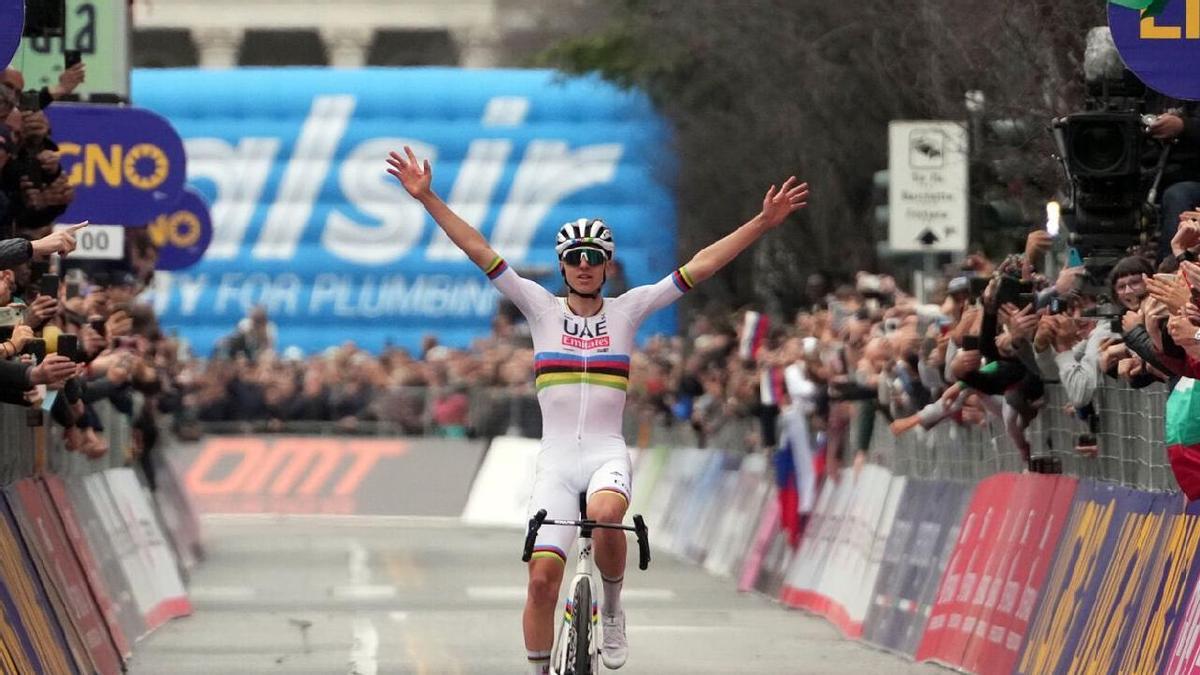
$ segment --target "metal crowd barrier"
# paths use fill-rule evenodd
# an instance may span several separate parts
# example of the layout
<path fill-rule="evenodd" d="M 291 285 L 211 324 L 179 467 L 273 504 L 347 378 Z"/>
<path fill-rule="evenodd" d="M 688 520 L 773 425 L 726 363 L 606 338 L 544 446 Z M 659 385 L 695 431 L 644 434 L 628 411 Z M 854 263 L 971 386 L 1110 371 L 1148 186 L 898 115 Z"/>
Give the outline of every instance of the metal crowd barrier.
<path fill-rule="evenodd" d="M 1169 389 L 1161 383 L 1137 390 L 1121 385 L 1102 383 L 1092 399 L 1098 418 L 1096 453 L 1090 456 L 1075 449 L 1081 434 L 1090 433 L 1089 424 L 1068 413 L 1066 391 L 1059 385 L 1046 385 L 1046 403 L 1026 432 L 1033 457 L 1057 459 L 1064 474 L 1109 482 L 1144 490 L 1165 491 L 1179 490 L 1168 463 L 1164 441 L 1164 411 Z M 928 431 L 918 428 L 898 438 L 889 431 L 886 419 L 879 415 L 872 435 L 871 458 L 903 476 L 975 482 L 1000 471 L 1024 471 L 1025 464 L 1001 421 L 990 418 L 982 426 L 963 426 L 948 420 Z"/>
<path fill-rule="evenodd" d="M 1080 435 L 1089 431 L 1088 424 L 1068 412 L 1066 392 L 1057 384 L 1047 384 L 1045 403 L 1026 433 L 1034 457 L 1056 458 L 1065 474 L 1102 480 L 1140 489 L 1167 491 L 1178 489 L 1168 464 L 1164 444 L 1164 410 L 1169 389 L 1160 384 L 1137 390 L 1103 381 L 1092 399 L 1099 419 L 1096 456 L 1088 456 L 1075 451 Z M 948 420 L 928 431 L 918 428 L 898 438 L 889 431 L 887 418 L 878 413 L 871 436 L 870 459 L 901 475 L 974 482 L 999 472 L 1024 470 L 1027 466 L 999 420 L 990 418 L 980 426 L 966 426 Z M 447 433 L 434 422 L 433 403 L 444 390 L 425 387 L 395 387 L 371 403 L 371 420 L 347 426 L 334 421 L 291 421 L 275 425 L 266 420 L 206 423 L 203 429 L 213 433 L 294 433 L 318 435 L 398 435 L 435 436 Z M 703 438 L 687 421 L 667 420 L 661 411 L 649 411 L 631 402 L 623 426 L 628 443 L 638 446 L 741 448 L 761 447 L 758 419 L 742 417 L 713 421 Z M 468 389 L 468 423 L 465 429 L 473 436 L 486 438 L 503 435 L 539 438 L 541 431 L 540 409 L 531 385 Z M 858 436 L 859 416 L 854 415 L 845 440 L 851 444 Z M 114 423 L 114 434 L 126 427 Z M 846 448 L 850 456 L 856 448 Z"/>
<path fill-rule="evenodd" d="M 82 476 L 112 468 L 127 466 L 132 461 L 133 433 L 129 418 L 118 411 L 106 400 L 93 404 L 104 430 L 103 435 L 110 449 L 105 456 L 93 459 L 80 452 L 68 451 L 62 441 L 62 429 L 50 422 L 48 413 L 43 416 L 43 427 L 30 427 L 27 422 L 28 408 L 7 404 L 0 404 L 0 446 L 5 449 L 0 455 L 0 487 L 37 474 L 39 468 L 64 477 Z M 38 467 L 39 453 L 43 458 L 44 467 Z M 39 449 L 38 434 L 44 438 Z M 134 394 L 137 401 L 141 395 Z"/>

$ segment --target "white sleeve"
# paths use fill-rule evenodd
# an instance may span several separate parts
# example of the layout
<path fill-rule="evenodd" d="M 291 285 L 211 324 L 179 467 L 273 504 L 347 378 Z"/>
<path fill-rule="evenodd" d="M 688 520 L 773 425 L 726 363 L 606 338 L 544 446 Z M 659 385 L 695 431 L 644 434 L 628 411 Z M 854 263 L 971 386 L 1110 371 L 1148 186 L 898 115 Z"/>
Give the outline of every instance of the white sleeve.
<path fill-rule="evenodd" d="M 638 325 L 647 316 L 681 298 L 694 284 L 685 269 L 681 267 L 655 284 L 639 286 L 632 289 L 611 301 L 614 308 L 624 313 L 634 325 Z"/>
<path fill-rule="evenodd" d="M 556 299 L 551 293 L 535 282 L 522 277 L 509 267 L 502 258 L 497 257 L 484 271 L 497 289 L 518 307 L 527 320 L 531 321 L 544 312 L 556 306 Z"/>

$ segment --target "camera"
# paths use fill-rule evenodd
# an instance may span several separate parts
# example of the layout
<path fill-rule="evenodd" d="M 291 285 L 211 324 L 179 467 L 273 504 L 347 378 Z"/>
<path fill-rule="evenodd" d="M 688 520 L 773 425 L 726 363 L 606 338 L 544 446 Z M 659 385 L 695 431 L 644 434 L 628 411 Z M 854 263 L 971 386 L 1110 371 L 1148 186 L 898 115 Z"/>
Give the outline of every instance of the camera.
<path fill-rule="evenodd" d="M 19 109 L 26 112 L 37 112 L 41 110 L 41 102 L 40 93 L 35 90 L 27 90 L 21 92 L 18 105 Z"/>
<path fill-rule="evenodd" d="M 1068 241 L 1082 259 L 1087 275 L 1087 284 L 1093 291 L 1104 287 L 1104 278 L 1129 247 L 1146 242 L 1155 230 L 1159 219 L 1155 196 L 1170 148 L 1153 140 L 1147 132 L 1158 116 L 1146 111 L 1146 87 L 1123 63 L 1107 27 L 1093 29 L 1087 36 L 1084 67 L 1087 87 L 1085 110 L 1054 120 L 1053 133 L 1070 189 L 1069 207 L 1063 211 L 1064 223 L 1070 232 Z"/>
<path fill-rule="evenodd" d="M 1020 308 L 1033 304 L 1036 299 L 1033 289 L 1032 282 L 1020 280 L 1014 277 L 1001 275 L 996 295 L 996 302 L 999 307 L 1009 302 Z"/>
<path fill-rule="evenodd" d="M 1105 302 L 1095 307 L 1087 309 L 1082 312 L 1081 316 L 1085 318 L 1108 319 L 1110 323 L 1110 331 L 1119 335 L 1123 333 L 1123 327 L 1122 322 L 1125 312 L 1124 308 L 1109 302 Z"/>

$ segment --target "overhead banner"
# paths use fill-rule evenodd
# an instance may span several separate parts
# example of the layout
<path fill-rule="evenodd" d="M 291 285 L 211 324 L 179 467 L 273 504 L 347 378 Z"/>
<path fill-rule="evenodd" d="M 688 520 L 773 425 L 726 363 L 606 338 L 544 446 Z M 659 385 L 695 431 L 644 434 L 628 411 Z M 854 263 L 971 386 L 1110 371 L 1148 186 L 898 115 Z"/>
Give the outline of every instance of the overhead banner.
<path fill-rule="evenodd" d="M 433 165 L 433 189 L 484 236 L 510 266 L 556 292 L 562 287 L 553 246 L 560 224 L 582 217 L 602 217 L 613 229 L 621 275 L 609 279 L 608 290 L 660 281 L 676 266 L 674 205 L 668 187 L 673 169 L 667 127 L 643 94 L 621 90 L 596 78 L 569 78 L 551 71 L 416 68 L 351 71 L 319 69 L 147 70 L 133 73 L 134 96 L 138 103 L 163 114 L 185 139 L 190 181 L 212 205 L 213 241 L 203 259 L 185 273 L 156 275 L 155 304 L 164 326 L 177 329 L 202 353 L 228 332 L 255 305 L 262 304 L 278 327 L 282 344 L 313 352 L 347 339 L 330 326 L 351 326 L 355 343 L 376 352 L 389 343 L 416 351 L 423 335 L 435 331 L 441 343 L 459 348 L 488 333 L 499 297 L 484 274 L 450 242 L 418 203 L 385 171 L 387 153 L 407 145 Z M 640 336 L 675 331 L 675 311 L 670 307 L 648 318 Z"/>
<path fill-rule="evenodd" d="M 211 242 L 213 233 L 208 204 L 200 194 L 191 188 L 185 188 L 176 203 L 148 224 L 148 231 L 158 253 L 156 269 L 171 271 L 184 269 L 192 266 L 201 259 Z"/>
<path fill-rule="evenodd" d="M 1108 19 L 1114 42 L 1124 63 L 1150 88 L 1172 97 L 1191 100 L 1200 100 L 1200 71 L 1195 67 L 1200 60 L 1200 9 L 1195 0 L 1111 0 L 1108 11 Z"/>
<path fill-rule="evenodd" d="M 186 161 L 182 141 L 168 122 L 153 112 L 140 108 L 103 105 L 58 103 L 46 109 L 60 150 L 62 166 L 75 190 L 75 199 L 60 220 L 71 222 L 88 220 L 94 223 L 133 226 L 145 225 L 178 200 L 183 190 L 186 173 Z"/>
<path fill-rule="evenodd" d="M 10 62 L 20 43 L 21 35 L 24 23 L 24 0 L 0 0 L 0 62 L 6 65 Z"/>

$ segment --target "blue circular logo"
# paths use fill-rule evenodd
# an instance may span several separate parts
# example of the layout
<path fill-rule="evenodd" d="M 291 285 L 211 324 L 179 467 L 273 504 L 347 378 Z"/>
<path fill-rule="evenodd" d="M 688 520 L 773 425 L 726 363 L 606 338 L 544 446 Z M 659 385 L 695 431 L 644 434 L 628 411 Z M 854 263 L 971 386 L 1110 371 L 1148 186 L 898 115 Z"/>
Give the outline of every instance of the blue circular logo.
<path fill-rule="evenodd" d="M 23 29 L 25 6 L 24 0 L 0 0 L 0 63 L 6 65 L 10 63 L 19 46 Z"/>
<path fill-rule="evenodd" d="M 1127 67 L 1132 71 L 1149 87 L 1165 95 L 1186 100 L 1200 100 L 1200 0 L 1113 0 L 1108 7 L 1109 24 L 1115 44 Z"/>

